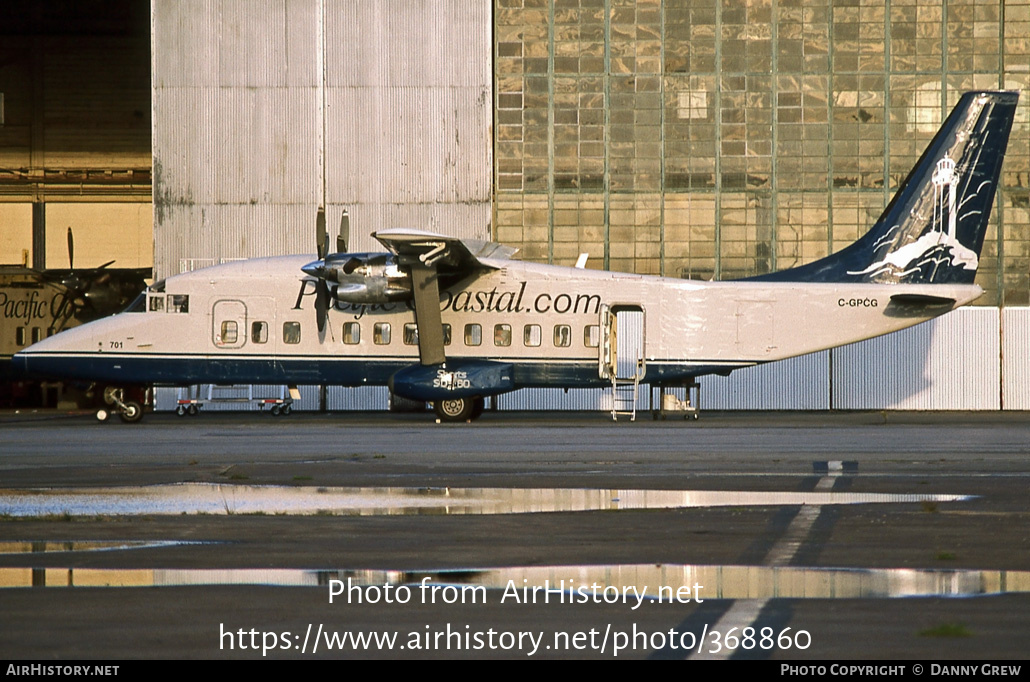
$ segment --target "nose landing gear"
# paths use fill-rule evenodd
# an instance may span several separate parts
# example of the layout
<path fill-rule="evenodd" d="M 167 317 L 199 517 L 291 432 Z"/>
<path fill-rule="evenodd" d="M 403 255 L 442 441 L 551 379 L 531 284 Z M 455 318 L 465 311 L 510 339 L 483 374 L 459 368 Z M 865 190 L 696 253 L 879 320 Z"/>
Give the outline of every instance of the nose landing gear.
<path fill-rule="evenodd" d="M 100 407 L 96 412 L 97 421 L 104 422 L 108 421 L 113 414 L 117 414 L 124 423 L 135 423 L 141 420 L 144 413 L 143 400 L 138 400 L 139 396 L 132 395 L 133 391 L 130 391 L 130 395 L 126 397 L 126 389 L 119 387 L 109 386 L 104 388 L 103 397 L 104 401 L 108 407 Z"/>

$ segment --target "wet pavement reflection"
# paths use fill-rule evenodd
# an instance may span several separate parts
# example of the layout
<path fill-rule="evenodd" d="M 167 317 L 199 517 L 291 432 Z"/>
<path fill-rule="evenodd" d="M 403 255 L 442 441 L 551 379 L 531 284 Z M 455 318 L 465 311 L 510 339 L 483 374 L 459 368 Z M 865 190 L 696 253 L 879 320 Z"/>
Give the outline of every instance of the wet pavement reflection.
<path fill-rule="evenodd" d="M 296 515 L 327 514 L 354 515 L 419 515 L 498 514 L 732 506 L 829 505 L 895 503 L 939 503 L 969 500 L 965 495 L 896 494 L 839 492 L 780 492 L 546 488 L 341 487 L 227 485 L 196 483 L 151 486 L 67 489 L 0 490 L 0 515 L 23 517 L 190 514 L 273 514 Z"/>
<path fill-rule="evenodd" d="M 713 599 L 835 599 L 945 596 L 958 597 L 1030 592 L 1030 571 L 906 569 L 855 569 L 721 565 L 646 564 L 642 565 L 610 565 L 483 568 L 437 571 L 246 569 L 174 569 L 0 568 L 0 588 L 49 587 L 108 587 L 240 586 L 321 587 L 335 592 L 339 598 L 379 603 L 392 594 L 401 604 L 405 593 L 419 603 L 466 603 L 484 590 L 505 590 L 525 602 L 584 603 L 586 594 L 599 603 L 659 601 L 669 603 Z"/>

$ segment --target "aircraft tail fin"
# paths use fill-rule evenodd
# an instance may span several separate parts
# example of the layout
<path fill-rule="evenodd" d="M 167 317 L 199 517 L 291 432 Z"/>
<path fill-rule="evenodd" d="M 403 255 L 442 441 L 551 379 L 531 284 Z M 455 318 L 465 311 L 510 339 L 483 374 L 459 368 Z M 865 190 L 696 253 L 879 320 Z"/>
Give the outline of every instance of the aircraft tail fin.
<path fill-rule="evenodd" d="M 752 278 L 765 281 L 907 283 L 946 283 L 971 284 L 974 280 L 1018 100 L 1018 92 L 977 91 L 964 94 L 878 220 L 862 238 L 835 254 L 803 266 Z"/>

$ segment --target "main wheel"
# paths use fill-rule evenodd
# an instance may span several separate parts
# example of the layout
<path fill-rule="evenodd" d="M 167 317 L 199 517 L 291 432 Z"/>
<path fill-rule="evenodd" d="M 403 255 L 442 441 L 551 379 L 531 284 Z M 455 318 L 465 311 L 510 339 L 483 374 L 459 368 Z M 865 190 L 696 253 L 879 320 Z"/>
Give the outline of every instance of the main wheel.
<path fill-rule="evenodd" d="M 434 404 L 434 411 L 441 421 L 454 422 L 459 422 L 471 420 L 474 410 L 474 399 L 470 398 L 451 398 L 435 401 Z"/>
<path fill-rule="evenodd" d="M 179 405 L 176 409 L 176 413 L 178 417 L 183 417 L 187 414 L 187 410 L 186 406 L 182 405 Z"/>
<path fill-rule="evenodd" d="M 144 411 L 142 406 L 139 402 L 132 400 L 128 400 L 123 403 L 124 407 L 120 411 L 119 415 L 123 422 L 128 423 L 134 423 L 139 421 L 142 419 Z"/>

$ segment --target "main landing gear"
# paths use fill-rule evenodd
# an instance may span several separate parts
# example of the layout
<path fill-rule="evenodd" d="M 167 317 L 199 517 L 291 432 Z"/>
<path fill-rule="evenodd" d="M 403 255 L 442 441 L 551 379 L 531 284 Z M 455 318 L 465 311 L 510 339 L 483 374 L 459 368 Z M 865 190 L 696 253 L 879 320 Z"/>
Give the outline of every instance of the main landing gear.
<path fill-rule="evenodd" d="M 434 401 L 434 410 L 440 422 L 470 422 L 478 418 L 483 413 L 485 406 L 485 398 L 478 396 L 463 398 L 451 398 Z"/>
<path fill-rule="evenodd" d="M 145 397 L 136 394 L 142 391 L 109 386 L 104 388 L 103 397 L 106 407 L 100 407 L 96 412 L 97 421 L 104 422 L 108 421 L 113 414 L 117 414 L 124 423 L 137 423 L 143 418 Z"/>

